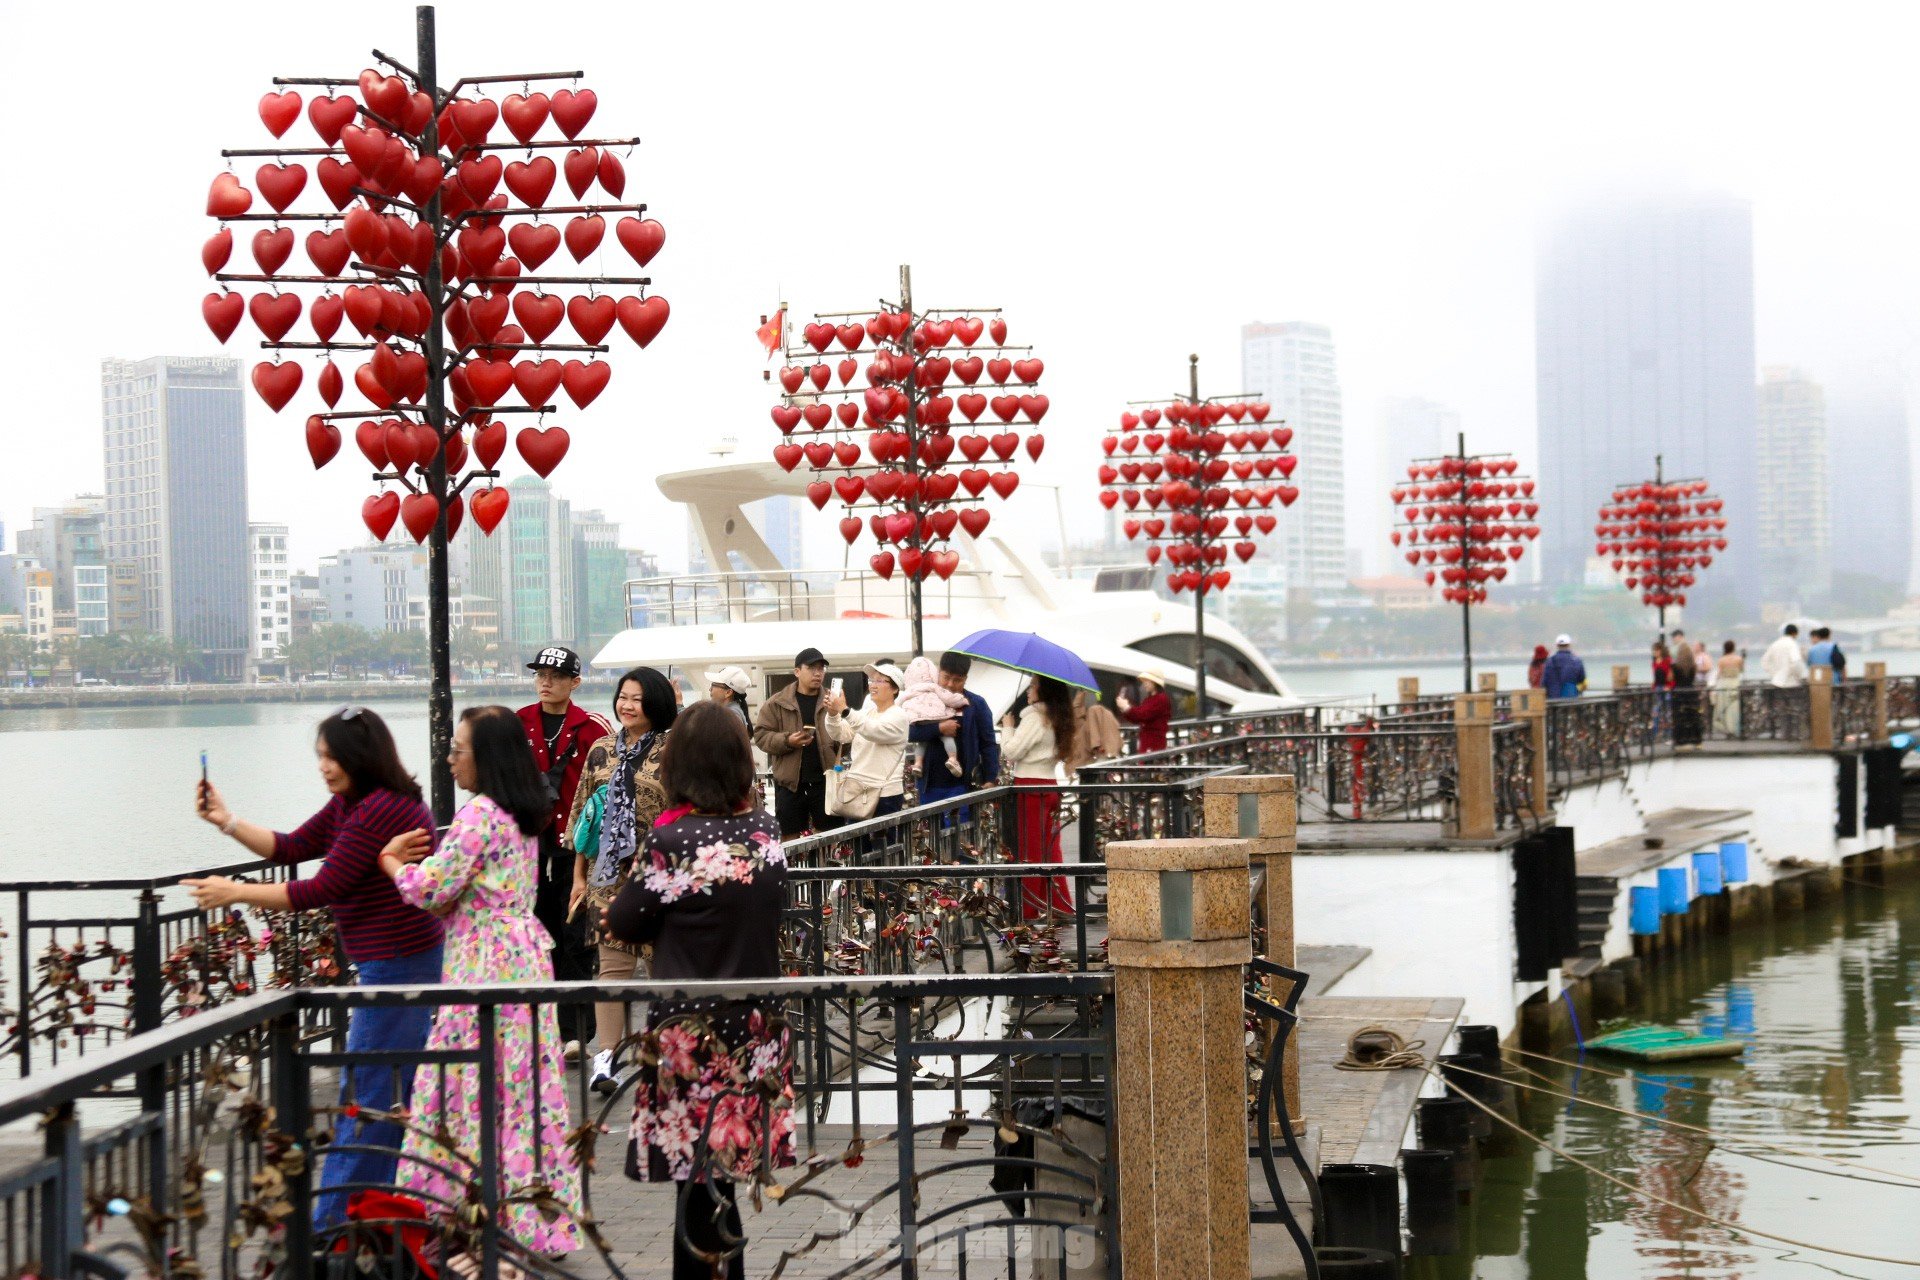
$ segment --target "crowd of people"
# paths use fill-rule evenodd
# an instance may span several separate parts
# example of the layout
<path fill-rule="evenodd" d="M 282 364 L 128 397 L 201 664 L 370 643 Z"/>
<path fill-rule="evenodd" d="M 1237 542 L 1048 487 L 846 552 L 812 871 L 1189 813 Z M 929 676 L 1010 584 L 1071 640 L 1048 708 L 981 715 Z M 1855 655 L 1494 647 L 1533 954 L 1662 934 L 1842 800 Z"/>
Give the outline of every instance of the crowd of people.
<path fill-rule="evenodd" d="M 1741 732 L 1740 686 L 1746 672 L 1746 657 L 1732 638 L 1724 641 L 1716 657 L 1703 641 L 1689 641 L 1683 629 L 1677 628 L 1653 641 L 1650 652 L 1650 685 L 1656 692 L 1653 728 L 1661 733 L 1670 729 L 1676 747 L 1697 747 L 1709 733 L 1736 738 Z M 1760 673 L 1768 684 L 1777 688 L 1805 687 L 1813 667 L 1826 666 L 1835 685 L 1846 680 L 1847 657 L 1825 625 L 1810 629 L 1808 648 L 1802 649 L 1798 624 L 1788 622 L 1760 658 Z M 1552 654 L 1544 645 L 1536 646 L 1528 671 L 1528 686 L 1545 690 L 1550 701 L 1578 698 L 1587 690 L 1587 673 L 1569 635 L 1558 635 Z"/>
<path fill-rule="evenodd" d="M 472 797 L 439 833 L 384 721 L 371 709 L 345 706 L 319 723 L 314 751 L 328 802 L 290 833 L 238 818 L 211 780 L 197 785 L 198 816 L 263 859 L 279 864 L 320 863 L 314 875 L 271 885 L 212 875 L 183 881 L 203 909 L 329 910 L 361 986 L 534 983 L 557 979 L 754 980 L 777 978 L 787 840 L 901 810 L 910 788 L 920 805 L 953 801 L 1008 777 L 1016 789 L 1017 857 L 1060 863 L 1060 775 L 1122 751 L 1121 718 L 1137 726 L 1140 751 L 1164 748 L 1172 707 L 1159 671 L 1144 671 L 1114 712 L 1061 681 L 1037 674 L 997 727 L 988 701 L 967 687 L 973 661 L 962 653 L 864 665 L 864 698 L 855 706 L 817 648 L 795 655 L 792 681 L 751 709 L 749 676 L 731 665 L 704 673 L 710 696 L 685 707 L 680 687 L 657 669 L 635 667 L 616 682 L 610 720 L 575 703 L 583 668 L 574 651 L 552 645 L 528 662 L 536 699 L 521 709 L 477 705 L 460 714 L 447 760 L 457 786 Z M 757 1161 L 792 1162 L 791 1068 L 784 1024 L 771 1007 L 652 1001 L 636 1029 L 625 1001 L 592 1005 L 500 1005 L 494 1017 L 496 1147 L 503 1188 L 545 1188 L 504 1208 L 503 1229 L 530 1253 L 557 1258 L 579 1247 L 580 1175 L 566 1093 L 568 1064 L 586 1060 L 590 1089 L 610 1095 L 631 1071 L 636 1098 L 624 1171 L 636 1180 L 690 1182 L 704 1201 L 675 1239 L 675 1276 L 710 1276 L 709 1259 L 742 1236 L 728 1178 L 707 1178 L 696 1164 L 695 1137 L 704 1134 L 706 1166 L 750 1179 Z M 344 1071 L 311 1215 L 324 1243 L 356 1216 L 355 1192 L 390 1186 L 418 1195 L 422 1213 L 464 1202 L 482 1132 L 476 1067 L 432 1064 L 396 1073 L 385 1059 Z M 474 1005 L 356 1005 L 346 1027 L 348 1052 L 389 1055 L 480 1048 L 481 1019 Z M 1023 915 L 1075 909 L 1064 878 L 1047 874 L 1020 883 Z M 754 748 L 764 757 L 773 794 L 762 794 Z M 366 1204 L 368 1214 L 391 1215 L 385 1199 Z"/>

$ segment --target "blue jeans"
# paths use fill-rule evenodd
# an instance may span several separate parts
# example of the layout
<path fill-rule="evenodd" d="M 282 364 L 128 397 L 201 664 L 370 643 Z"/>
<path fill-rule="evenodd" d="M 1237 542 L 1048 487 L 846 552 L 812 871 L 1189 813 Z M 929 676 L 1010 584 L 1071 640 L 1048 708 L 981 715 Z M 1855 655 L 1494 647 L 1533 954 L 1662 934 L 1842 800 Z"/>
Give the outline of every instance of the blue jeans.
<path fill-rule="evenodd" d="M 393 1186 L 404 1129 L 391 1121 L 347 1117 L 338 1114 L 327 1154 L 320 1165 L 319 1190 Z M 345 1051 L 424 1051 L 433 1021 L 432 1006 L 357 1009 L 350 1014 Z M 409 1101 L 414 1067 L 380 1064 L 352 1067 L 342 1073 L 340 1099 L 343 1108 L 349 1102 L 368 1112 L 386 1112 Z M 443 947 L 437 946 L 413 955 L 356 963 L 360 986 L 436 984 L 441 980 Z M 312 1217 L 316 1233 L 345 1223 L 349 1190 L 315 1196 Z"/>

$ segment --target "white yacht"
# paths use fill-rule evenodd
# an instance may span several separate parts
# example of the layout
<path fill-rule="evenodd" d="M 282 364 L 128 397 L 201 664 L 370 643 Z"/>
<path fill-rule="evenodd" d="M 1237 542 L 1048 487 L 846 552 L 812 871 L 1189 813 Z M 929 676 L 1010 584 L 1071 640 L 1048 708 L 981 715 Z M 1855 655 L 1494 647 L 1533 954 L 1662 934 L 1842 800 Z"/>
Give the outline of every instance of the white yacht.
<path fill-rule="evenodd" d="M 861 665 L 883 657 L 904 663 L 912 651 L 905 576 L 884 579 L 870 569 L 796 570 L 781 565 L 743 511 L 747 504 L 784 494 L 804 497 L 808 478 L 767 461 L 723 465 L 663 475 L 656 481 L 664 497 L 687 506 L 706 564 L 745 566 L 735 571 L 636 580 L 625 584 L 628 627 L 590 659 L 594 670 L 610 674 L 641 665 L 667 670 L 684 684 L 704 693 L 703 672 L 729 664 L 743 668 L 755 684 L 754 705 L 789 681 L 793 656 L 810 645 L 829 655 L 832 674 L 845 677 L 856 700 Z M 955 533 L 961 564 L 945 582 L 930 575 L 922 586 L 925 652 L 936 655 L 971 632 L 992 627 L 1035 632 L 1078 653 L 1095 670 L 1108 701 L 1143 668 L 1160 668 L 1178 707 L 1191 702 L 1192 604 L 1162 599 L 1151 590 L 1153 572 L 1145 565 L 1101 569 L 1091 581 L 1059 577 L 1030 553 L 991 533 L 978 539 Z M 1236 711 L 1261 711 L 1298 703 L 1282 678 L 1238 629 L 1210 614 L 1207 623 L 1209 700 Z M 1012 701 L 1023 677 L 980 662 L 968 681 L 999 713 Z"/>

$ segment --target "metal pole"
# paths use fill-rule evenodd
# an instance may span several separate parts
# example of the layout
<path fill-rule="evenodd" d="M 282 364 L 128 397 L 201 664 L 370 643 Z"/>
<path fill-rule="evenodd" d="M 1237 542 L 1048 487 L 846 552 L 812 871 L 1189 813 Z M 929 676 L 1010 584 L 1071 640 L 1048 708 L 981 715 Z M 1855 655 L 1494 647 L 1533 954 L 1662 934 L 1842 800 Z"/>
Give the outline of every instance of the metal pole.
<path fill-rule="evenodd" d="M 917 571 L 909 575 L 909 613 L 912 652 L 915 657 L 924 656 L 923 615 L 923 581 L 927 566 L 922 537 L 922 523 L 925 517 L 924 484 L 916 486 L 915 496 L 908 508 L 914 519 L 911 546 L 920 553 Z M 924 480 L 924 467 L 920 452 L 920 436 L 916 422 L 919 399 L 916 376 L 906 378 L 909 406 L 905 417 L 912 471 L 916 478 Z M 910 265 L 903 264 L 899 267 L 901 306 L 910 323 L 914 314 L 911 291 Z M 905 338 L 911 361 L 917 367 L 918 357 L 913 354 L 913 333 L 911 327 Z"/>
<path fill-rule="evenodd" d="M 445 442 L 447 431 L 443 330 L 445 303 L 440 247 L 447 237 L 438 187 L 425 206 L 423 220 L 433 229 L 435 248 L 425 272 L 424 290 L 431 310 L 425 337 L 425 357 L 428 366 L 425 419 L 442 442 L 431 463 L 427 486 L 440 507 L 429 541 L 429 601 L 428 638 L 430 661 L 429 723 L 430 745 L 430 799 L 436 822 L 446 824 L 453 818 L 455 793 L 449 757 L 453 732 L 453 704 L 451 676 L 448 538 L 448 481 Z M 424 143 L 429 155 L 438 153 L 437 122 L 439 107 L 435 11 L 431 4 L 416 7 L 418 86 L 434 101 L 434 109 L 424 129 Z"/>
<path fill-rule="evenodd" d="M 1205 597 L 1202 589 L 1206 584 L 1205 578 L 1195 590 L 1195 621 L 1193 651 L 1193 666 L 1195 674 L 1195 717 L 1203 718 L 1207 715 L 1205 616 Z M 1190 353 L 1190 401 L 1197 406 L 1200 402 L 1197 367 L 1199 355 Z M 1204 541 L 1204 525 L 1202 532 L 1194 536 L 1194 544 L 1200 548 Z M 1205 508 L 1202 502 L 1200 509 L 1201 520 L 1205 520 Z"/>
<path fill-rule="evenodd" d="M 1472 589 L 1470 576 L 1465 576 L 1464 596 L 1461 603 L 1462 613 L 1463 656 L 1464 679 L 1463 692 L 1474 693 L 1472 671 L 1470 618 L 1471 614 Z M 1461 562 L 1464 576 L 1468 567 L 1470 542 L 1468 535 L 1471 517 L 1463 517 L 1460 528 Z M 1460 463 L 1459 481 L 1462 499 L 1467 497 L 1466 455 L 1463 431 L 1458 436 L 1458 456 Z"/>

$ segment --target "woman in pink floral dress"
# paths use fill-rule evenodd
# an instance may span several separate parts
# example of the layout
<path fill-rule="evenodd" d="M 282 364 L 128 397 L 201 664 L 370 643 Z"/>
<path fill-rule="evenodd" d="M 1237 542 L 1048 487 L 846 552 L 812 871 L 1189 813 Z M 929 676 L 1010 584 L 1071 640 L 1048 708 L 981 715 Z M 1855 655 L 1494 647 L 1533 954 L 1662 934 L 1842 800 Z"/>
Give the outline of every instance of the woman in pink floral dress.
<path fill-rule="evenodd" d="M 551 981 L 550 938 L 534 915 L 539 831 L 550 819 L 550 805 L 519 721 L 506 707 L 490 706 L 465 710 L 455 732 L 450 760 L 455 782 L 475 797 L 459 812 L 432 856 L 426 831 L 394 837 L 380 860 L 404 900 L 444 918 L 446 940 L 443 982 L 454 984 Z M 502 1199 L 521 1198 L 501 1211 L 503 1235 L 525 1250 L 550 1256 L 578 1248 L 581 1193 L 577 1158 L 566 1142 L 570 1118 L 563 1051 L 554 1005 L 540 1006 L 537 1037 L 528 1005 L 499 1006 L 496 1027 L 499 1094 L 497 1179 Z M 480 1130 L 477 1067 L 427 1065 L 416 1069 L 412 1095 L 413 1122 L 404 1139 L 398 1184 L 421 1195 L 435 1211 L 455 1208 L 469 1199 L 468 1184 L 479 1176 Z M 477 1012 L 473 1006 L 442 1006 L 436 1012 L 427 1050 L 471 1049 L 479 1045 Z M 461 1171 L 456 1179 L 436 1165 Z"/>
<path fill-rule="evenodd" d="M 793 1164 L 790 1035 L 778 1004 L 747 1000 L 654 1000 L 641 1043 L 626 1172 L 636 1180 L 681 1183 L 684 1208 L 674 1238 L 674 1280 L 742 1276 L 744 1239 L 732 1187 L 765 1179 L 770 1169 Z M 709 979 L 745 984 L 780 977 L 779 930 L 784 902 L 785 855 L 771 816 L 751 804 L 754 781 L 751 747 L 742 719 L 718 702 L 702 702 L 680 713 L 667 740 L 659 775 L 670 805 L 688 807 L 677 819 L 650 831 L 639 849 L 633 876 L 606 913 L 603 930 L 627 943 L 653 945 L 652 976 L 656 983 Z"/>

